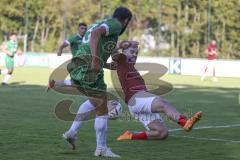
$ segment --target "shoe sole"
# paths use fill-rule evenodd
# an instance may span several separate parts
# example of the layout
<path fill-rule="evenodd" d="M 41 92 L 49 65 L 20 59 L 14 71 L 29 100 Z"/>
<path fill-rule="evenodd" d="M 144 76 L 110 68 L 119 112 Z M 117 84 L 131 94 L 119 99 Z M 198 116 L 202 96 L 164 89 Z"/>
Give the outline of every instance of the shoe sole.
<path fill-rule="evenodd" d="M 202 112 L 198 112 L 193 116 L 197 119 L 196 120 L 194 123 L 192 123 L 185 127 L 184 125 L 183 129 L 187 132 L 190 132 L 195 124 L 200 120 L 202 116 Z M 195 117 L 195 116 L 196 116 L 197 117 Z"/>
<path fill-rule="evenodd" d="M 76 146 L 73 140 L 69 138 L 66 138 L 64 134 L 62 136 L 65 141 L 65 143 L 66 141 L 68 145 L 72 150 L 76 150 Z"/>
<path fill-rule="evenodd" d="M 122 136 L 126 134 L 130 134 L 129 130 L 128 132 L 127 130 L 126 132 L 122 134 L 122 135 L 117 138 L 117 142 L 118 141 L 131 140 L 130 136 L 129 138 L 121 138 Z"/>

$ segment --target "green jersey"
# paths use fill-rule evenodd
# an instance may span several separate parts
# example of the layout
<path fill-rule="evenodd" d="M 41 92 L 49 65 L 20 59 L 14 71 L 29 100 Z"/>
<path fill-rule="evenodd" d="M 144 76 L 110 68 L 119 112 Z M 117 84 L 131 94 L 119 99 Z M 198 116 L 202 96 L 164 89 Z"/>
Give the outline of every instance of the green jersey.
<path fill-rule="evenodd" d="M 107 60 L 110 56 L 117 43 L 118 37 L 122 29 L 120 22 L 115 19 L 108 19 L 104 21 L 99 23 L 93 24 L 86 33 L 84 37 L 83 36 L 83 41 L 79 51 L 78 52 L 77 56 L 84 54 L 91 54 L 90 45 L 89 43 L 91 35 L 91 32 L 98 27 L 102 26 L 106 28 L 106 35 L 102 36 L 99 41 L 98 50 L 98 55 L 101 61 L 106 62 Z"/>
<path fill-rule="evenodd" d="M 14 56 L 17 51 L 18 46 L 17 42 L 11 41 L 11 40 L 6 43 L 7 47 L 7 51 L 11 52 L 12 54 L 13 52 L 13 56 L 12 56 L 6 55 L 10 57 L 14 57 Z"/>
<path fill-rule="evenodd" d="M 70 75 L 71 79 L 76 83 L 77 83 L 83 87 L 86 88 L 101 90 L 106 90 L 106 84 L 104 83 L 103 66 L 112 53 L 114 48 L 116 47 L 117 41 L 120 33 L 122 29 L 120 22 L 115 19 L 107 19 L 107 20 L 94 24 L 90 27 L 86 33 L 83 38 L 82 44 L 75 57 L 76 58 L 77 57 L 84 60 L 84 65 L 79 65 L 75 63 L 73 58 L 73 68 L 71 68 Z M 98 48 L 98 56 L 101 62 L 102 69 L 98 75 L 95 75 L 90 69 L 91 62 L 92 58 L 92 54 L 90 48 L 90 43 L 91 32 L 98 27 L 102 27 L 101 26 L 105 27 L 106 31 L 106 34 L 102 36 L 101 37 L 99 41 Z M 83 57 L 85 58 L 80 58 Z"/>
<path fill-rule="evenodd" d="M 82 40 L 83 38 L 78 34 L 71 36 L 66 40 L 66 44 L 67 42 L 70 46 L 72 55 L 75 56 L 77 52 L 80 48 L 81 43 L 82 45 Z"/>
<path fill-rule="evenodd" d="M 14 54 L 11 56 L 10 56 L 7 54 L 6 53 L 5 60 L 6 68 L 9 69 L 13 69 L 14 67 L 14 55 L 16 54 L 18 46 L 17 42 L 9 41 L 6 43 L 7 51 L 8 51 Z"/>

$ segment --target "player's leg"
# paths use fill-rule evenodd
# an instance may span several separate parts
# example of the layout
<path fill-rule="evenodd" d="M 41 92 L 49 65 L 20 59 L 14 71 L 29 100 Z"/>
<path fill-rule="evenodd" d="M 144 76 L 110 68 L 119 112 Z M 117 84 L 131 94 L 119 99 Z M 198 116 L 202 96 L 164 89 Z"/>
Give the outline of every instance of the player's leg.
<path fill-rule="evenodd" d="M 148 139 L 163 140 L 167 138 L 168 136 L 168 130 L 166 126 L 163 121 L 159 120 L 155 120 L 153 121 L 148 124 L 148 129 L 150 130 L 146 131 Z"/>
<path fill-rule="evenodd" d="M 0 76 L 2 74 L 3 75 L 7 75 L 8 73 L 8 69 L 3 69 L 1 70 L 0 68 Z"/>
<path fill-rule="evenodd" d="M 212 60 L 212 72 L 213 76 L 212 80 L 215 82 L 219 81 L 218 80 L 216 77 L 216 60 Z"/>
<path fill-rule="evenodd" d="M 174 107 L 168 102 L 162 98 L 158 96 L 156 96 L 153 100 L 151 106 L 151 112 L 154 113 L 159 113 L 161 112 L 166 114 L 169 118 L 175 122 L 176 122 L 181 126 L 182 126 L 185 131 L 190 131 L 196 122 L 197 123 L 199 121 L 202 115 L 202 112 L 198 112 L 194 114 L 192 118 L 188 119 L 184 116 L 179 113 L 176 109 L 175 107 Z"/>
<path fill-rule="evenodd" d="M 142 123 L 143 123 L 147 130 L 145 131 L 137 132 L 133 132 L 127 131 L 116 139 L 120 141 L 123 140 L 163 140 L 167 138 L 168 136 L 168 130 L 164 123 L 159 116 L 160 115 L 154 114 L 151 115 L 156 115 L 155 121 L 154 119 L 149 121 L 149 120 L 144 121 L 146 122 L 139 121 Z M 144 116 L 145 118 L 148 116 Z"/>
<path fill-rule="evenodd" d="M 90 98 L 91 103 L 97 108 L 95 108 L 96 112 L 96 116 L 94 126 L 96 133 L 96 137 L 97 145 L 96 150 L 94 155 L 96 156 L 111 157 L 120 157 L 120 156 L 113 153 L 110 148 L 108 148 L 106 143 L 108 128 L 108 114 L 107 101 L 107 97 L 105 93 L 99 93 L 99 95 Z"/>
<path fill-rule="evenodd" d="M 54 88 L 55 87 L 61 87 L 72 86 L 73 84 L 74 83 L 70 80 L 66 80 L 60 81 L 50 80 L 47 87 L 47 91 L 49 91 L 49 90 Z"/>
<path fill-rule="evenodd" d="M 204 72 L 201 78 L 202 81 L 205 79 L 206 73 L 208 69 L 208 64 L 207 64 L 204 70 Z"/>
<path fill-rule="evenodd" d="M 2 82 L 2 85 L 7 85 L 8 83 L 8 82 L 12 76 L 13 70 L 13 68 L 9 69 L 8 68 L 8 73 L 6 74 L 5 75 Z"/>
<path fill-rule="evenodd" d="M 123 134 L 116 139 L 118 140 L 139 140 L 156 139 L 161 140 L 167 138 L 168 134 L 168 131 L 162 119 L 159 114 L 160 113 L 152 113 L 151 110 L 151 105 L 155 97 L 151 94 L 147 92 L 143 91 L 145 92 L 139 92 L 134 95 L 129 101 L 128 105 L 129 109 L 129 111 L 134 118 L 138 121 L 144 125 L 147 130 L 148 131 L 135 132 L 131 132 L 127 131 Z"/>
<path fill-rule="evenodd" d="M 185 131 L 190 131 L 195 123 L 200 119 L 202 113 L 201 112 L 197 112 L 192 118 L 188 119 L 184 116 L 179 113 L 171 104 L 164 100 L 160 97 L 156 96 L 153 94 L 143 91 L 145 92 L 139 92 L 132 97 L 129 101 L 129 110 L 132 115 L 139 121 L 144 124 L 145 128 L 151 122 L 157 120 L 161 120 L 161 118 L 158 113 L 162 112 L 164 113 L 170 118 L 181 126 L 182 126 Z M 141 133 L 139 139 L 147 139 L 146 133 Z M 126 139 L 126 137 L 127 136 L 120 136 L 119 139 Z M 127 139 L 133 139 L 131 138 L 128 135 Z M 164 129 L 163 132 L 165 131 Z"/>
<path fill-rule="evenodd" d="M 76 138 L 77 133 L 82 126 L 84 122 L 90 119 L 91 114 L 94 114 L 95 107 L 91 104 L 89 100 L 87 100 L 82 104 L 81 104 L 78 110 L 77 115 L 70 128 L 70 129 L 63 134 L 63 138 L 69 143 L 71 148 L 74 150 L 75 150 L 75 142 L 77 138 L 77 136 Z"/>
<path fill-rule="evenodd" d="M 11 77 L 14 70 L 14 63 L 13 58 L 6 57 L 5 60 L 7 70 L 4 70 L 3 73 L 5 74 L 2 84 L 5 85 L 7 84 Z"/>

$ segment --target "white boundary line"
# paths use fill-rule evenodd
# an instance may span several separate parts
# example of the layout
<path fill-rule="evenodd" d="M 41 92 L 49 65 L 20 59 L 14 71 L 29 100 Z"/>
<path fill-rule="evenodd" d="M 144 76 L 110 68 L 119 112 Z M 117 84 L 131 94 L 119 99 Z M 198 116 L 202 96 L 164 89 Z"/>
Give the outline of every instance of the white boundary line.
<path fill-rule="evenodd" d="M 173 137 L 182 138 L 193 139 L 198 140 L 213 141 L 222 142 L 233 143 L 240 144 L 240 141 L 231 140 L 216 138 L 204 138 L 200 137 L 186 136 L 170 135 Z M 232 125 L 213 126 L 209 126 L 197 127 L 192 130 L 195 130 L 211 129 L 225 128 L 229 128 L 240 127 L 240 124 L 234 124 Z M 182 131 L 182 129 L 170 129 L 169 132 L 173 132 Z"/>
<path fill-rule="evenodd" d="M 191 139 L 200 140 L 213 141 L 222 142 L 235 143 L 240 144 L 240 141 L 230 140 L 215 138 L 203 138 L 199 137 L 185 136 L 181 136 L 171 135 L 172 137 L 183 138 Z"/>
<path fill-rule="evenodd" d="M 228 125 L 214 126 L 206 126 L 193 128 L 193 130 L 197 130 L 210 129 L 226 128 L 229 128 L 240 127 L 240 124 L 231 124 L 233 125 Z M 183 129 L 179 128 L 175 129 L 169 129 L 169 132 L 183 131 Z"/>

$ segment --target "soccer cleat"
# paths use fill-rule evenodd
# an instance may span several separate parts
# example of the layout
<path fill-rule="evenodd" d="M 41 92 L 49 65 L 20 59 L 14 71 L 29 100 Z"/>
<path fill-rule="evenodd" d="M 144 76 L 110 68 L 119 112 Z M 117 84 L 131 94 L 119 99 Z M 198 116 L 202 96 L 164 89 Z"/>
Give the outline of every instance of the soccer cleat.
<path fill-rule="evenodd" d="M 66 142 L 67 142 L 72 150 L 75 150 L 76 148 L 75 142 L 77 139 L 76 134 L 74 134 L 70 131 L 65 132 L 62 136 L 63 138 Z"/>
<path fill-rule="evenodd" d="M 94 156 L 99 157 L 107 157 L 116 158 L 120 158 L 120 156 L 112 152 L 110 148 L 97 148 L 95 151 Z"/>
<path fill-rule="evenodd" d="M 119 141 L 126 140 L 131 140 L 133 135 L 131 132 L 127 131 L 116 139 Z"/>
<path fill-rule="evenodd" d="M 46 92 L 47 90 L 47 92 L 54 87 L 55 83 L 55 81 L 54 80 L 50 80 L 48 85 L 47 88 Z"/>
<path fill-rule="evenodd" d="M 202 112 L 198 112 L 194 114 L 194 116 L 187 120 L 186 124 L 184 125 L 183 129 L 187 132 L 191 131 L 194 125 L 199 121 L 202 116 Z"/>

